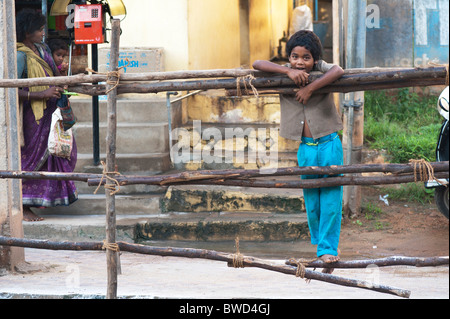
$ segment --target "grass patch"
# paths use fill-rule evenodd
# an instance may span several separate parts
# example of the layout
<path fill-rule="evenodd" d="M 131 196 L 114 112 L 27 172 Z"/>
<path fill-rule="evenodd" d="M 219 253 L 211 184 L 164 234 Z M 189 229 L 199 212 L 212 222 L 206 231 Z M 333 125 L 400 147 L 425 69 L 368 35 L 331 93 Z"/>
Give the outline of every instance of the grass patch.
<path fill-rule="evenodd" d="M 428 204 L 433 203 L 434 199 L 434 189 L 426 189 L 423 182 L 419 182 L 415 183 L 402 184 L 397 187 L 385 187 L 381 188 L 383 193 L 389 194 L 389 199 L 396 200 L 418 203 L 423 204 Z"/>
<path fill-rule="evenodd" d="M 387 223 L 381 221 L 380 219 L 382 216 L 383 212 L 381 208 L 375 204 L 370 202 L 366 202 L 362 207 L 362 213 L 364 217 L 364 222 L 360 219 L 353 222 L 357 225 L 364 226 L 368 229 L 373 230 L 381 230 L 385 229 L 388 225 Z"/>
<path fill-rule="evenodd" d="M 440 131 L 442 120 L 436 109 L 437 97 L 433 96 L 427 96 L 421 97 L 416 93 L 410 92 L 408 88 L 397 90 L 396 94 L 389 94 L 385 91 L 371 91 L 365 93 L 365 126 L 364 130 L 365 138 L 365 143 L 369 148 L 376 149 L 382 149 L 386 151 L 389 157 L 389 161 L 393 163 L 407 163 L 411 159 L 424 159 L 428 161 L 434 161 L 435 157 L 436 141 Z"/>

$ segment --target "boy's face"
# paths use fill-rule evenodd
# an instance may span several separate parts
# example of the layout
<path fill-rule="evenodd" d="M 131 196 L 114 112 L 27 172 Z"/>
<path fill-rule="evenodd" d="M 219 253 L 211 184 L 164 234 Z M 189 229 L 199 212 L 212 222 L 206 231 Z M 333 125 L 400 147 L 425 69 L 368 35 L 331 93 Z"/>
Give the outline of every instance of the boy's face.
<path fill-rule="evenodd" d="M 64 61 L 65 57 L 68 55 L 68 51 L 63 49 L 59 49 L 55 51 L 54 50 L 53 57 L 54 61 L 57 66 L 61 65 Z"/>
<path fill-rule="evenodd" d="M 305 72 L 310 73 L 313 69 L 314 65 L 318 62 L 315 62 L 311 53 L 311 52 L 304 47 L 300 46 L 298 46 L 293 49 L 289 58 L 289 61 L 292 67 L 292 68 L 305 71 Z"/>

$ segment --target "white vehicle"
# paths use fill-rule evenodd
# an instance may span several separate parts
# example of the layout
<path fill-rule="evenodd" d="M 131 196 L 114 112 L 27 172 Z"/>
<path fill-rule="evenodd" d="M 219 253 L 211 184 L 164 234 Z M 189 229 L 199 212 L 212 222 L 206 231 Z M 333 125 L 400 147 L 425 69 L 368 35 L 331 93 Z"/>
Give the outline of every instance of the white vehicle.
<path fill-rule="evenodd" d="M 449 161 L 449 87 L 446 87 L 439 97 L 438 104 L 438 110 L 444 119 L 444 120 L 439 136 L 436 151 L 436 161 L 441 162 L 445 161 Z M 430 181 L 425 183 L 425 188 L 435 188 L 435 202 L 439 209 L 442 214 L 449 218 L 449 193 L 448 178 L 443 180 L 435 181 Z M 445 186 L 442 184 L 446 184 Z"/>

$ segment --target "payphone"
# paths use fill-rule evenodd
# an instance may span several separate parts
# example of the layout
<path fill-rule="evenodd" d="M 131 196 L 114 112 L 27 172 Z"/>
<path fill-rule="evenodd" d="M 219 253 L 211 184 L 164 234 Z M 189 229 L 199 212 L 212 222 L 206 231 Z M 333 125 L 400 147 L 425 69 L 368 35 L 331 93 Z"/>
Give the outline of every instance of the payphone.
<path fill-rule="evenodd" d="M 105 25 L 104 20 L 103 9 L 101 4 L 91 4 L 87 5 L 75 5 L 74 28 L 74 40 L 76 45 L 83 44 L 99 44 L 105 42 Z"/>

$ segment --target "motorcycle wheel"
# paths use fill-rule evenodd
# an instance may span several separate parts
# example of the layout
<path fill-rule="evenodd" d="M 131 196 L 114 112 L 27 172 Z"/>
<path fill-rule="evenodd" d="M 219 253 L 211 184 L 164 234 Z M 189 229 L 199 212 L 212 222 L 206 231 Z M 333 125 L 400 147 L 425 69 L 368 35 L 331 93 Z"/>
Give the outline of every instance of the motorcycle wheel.
<path fill-rule="evenodd" d="M 449 187 L 444 186 L 440 186 L 435 189 L 435 201 L 437 206 L 439 210 L 445 217 L 449 218 Z"/>

